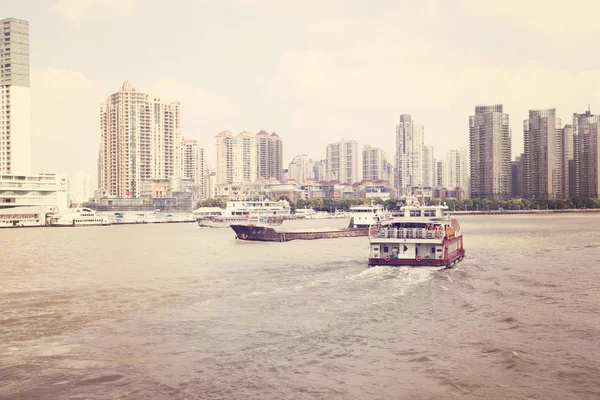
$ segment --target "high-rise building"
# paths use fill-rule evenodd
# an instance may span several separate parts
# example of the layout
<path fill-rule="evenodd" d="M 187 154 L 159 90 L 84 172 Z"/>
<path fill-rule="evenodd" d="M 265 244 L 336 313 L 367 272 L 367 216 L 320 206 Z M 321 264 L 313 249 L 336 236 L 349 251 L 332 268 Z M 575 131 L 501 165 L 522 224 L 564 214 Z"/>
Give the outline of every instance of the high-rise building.
<path fill-rule="evenodd" d="M 475 115 L 470 116 L 469 121 L 470 147 L 470 198 L 508 199 L 511 194 L 511 132 L 509 126 L 509 115 L 503 112 L 503 107 L 500 103 L 495 105 L 475 106 Z"/>
<path fill-rule="evenodd" d="M 313 173 L 315 181 L 319 182 L 324 181 L 328 178 L 326 173 L 327 169 L 327 164 L 326 160 L 319 160 L 315 162 L 314 161 L 313 169 Z"/>
<path fill-rule="evenodd" d="M 396 165 L 395 172 L 396 186 L 400 192 L 406 188 L 423 186 L 423 161 L 424 131 L 423 126 L 418 124 L 414 124 L 410 114 L 404 114 L 400 116 L 400 121 L 396 128 Z"/>
<path fill-rule="evenodd" d="M 388 181 L 392 185 L 394 185 L 394 170 L 393 166 L 385 152 L 380 148 L 374 148 L 369 145 L 365 145 L 362 154 L 362 167 L 363 171 L 361 179 L 373 181 L 382 180 Z"/>
<path fill-rule="evenodd" d="M 577 180 L 576 175 L 577 173 L 575 161 L 575 145 L 573 131 L 573 125 L 568 124 L 563 127 L 562 132 L 561 158 L 562 174 L 562 191 L 566 197 L 570 198 L 575 197 L 575 189 Z"/>
<path fill-rule="evenodd" d="M 248 182 L 252 182 L 256 180 L 257 176 L 257 136 L 245 131 L 235 136 L 230 131 L 222 131 L 216 137 L 217 162 L 216 167 L 216 184 L 226 184 Z"/>
<path fill-rule="evenodd" d="M 197 140 L 194 140 L 182 138 L 181 144 L 179 148 L 179 171 L 178 176 L 182 178 L 187 178 L 193 181 L 195 191 L 199 198 L 207 198 L 208 194 L 206 190 L 206 175 L 204 157 L 204 149 L 199 146 Z"/>
<path fill-rule="evenodd" d="M 523 156 L 517 156 L 514 161 L 511 162 L 511 196 L 514 198 L 521 198 L 523 195 L 523 165 L 522 160 Z"/>
<path fill-rule="evenodd" d="M 107 98 L 106 102 L 101 105 L 100 113 L 101 121 L 100 172 L 99 189 L 104 189 L 110 196 L 125 197 L 141 197 L 143 182 L 155 179 L 171 179 L 177 175 L 180 138 L 180 106 L 178 102 L 167 102 L 136 91 L 130 83 L 125 81 L 118 91 Z"/>
<path fill-rule="evenodd" d="M 562 137 L 561 120 L 555 116 L 555 109 L 529 110 L 529 119 L 524 121 L 524 156 L 523 160 L 524 176 L 524 196 L 528 198 L 541 199 L 557 199 L 565 197 L 562 191 L 562 166 L 561 155 Z"/>
<path fill-rule="evenodd" d="M 423 169 L 422 167 L 423 174 L 423 187 L 432 187 L 436 186 L 434 181 L 435 171 L 435 165 L 434 150 L 432 146 L 423 146 Z"/>
<path fill-rule="evenodd" d="M 446 169 L 447 176 L 445 177 L 447 187 L 452 189 L 459 188 L 467 191 L 468 179 L 468 153 L 466 148 L 462 148 L 459 150 L 449 150 L 447 154 Z"/>
<path fill-rule="evenodd" d="M 272 178 L 282 180 L 283 158 L 283 148 L 281 138 L 275 133 L 269 134 L 263 130 L 256 135 L 256 139 L 258 148 L 258 177 L 269 179 Z"/>
<path fill-rule="evenodd" d="M 304 154 L 295 157 L 289 165 L 288 171 L 289 179 L 293 179 L 299 184 L 303 184 L 306 180 L 314 178 L 314 164 L 311 158 L 308 155 Z"/>
<path fill-rule="evenodd" d="M 359 169 L 358 150 L 358 144 L 354 141 L 346 141 L 342 139 L 340 142 L 328 144 L 326 156 L 327 166 L 327 180 L 334 181 L 339 181 L 340 183 L 351 184 L 358 182 Z"/>
<path fill-rule="evenodd" d="M 70 202 L 75 203 L 80 203 L 87 202 L 93 195 L 91 181 L 91 174 L 81 171 L 79 173 L 68 175 L 68 188 L 69 198 Z"/>
<path fill-rule="evenodd" d="M 574 114 L 573 121 L 574 156 L 578 179 L 576 183 L 576 196 L 591 197 L 597 198 L 600 197 L 600 175 L 599 171 L 600 163 L 600 115 L 593 115 L 589 110 L 582 114 Z"/>
<path fill-rule="evenodd" d="M 435 166 L 436 164 L 435 173 L 435 187 L 440 188 L 448 188 L 447 171 L 447 164 L 442 160 L 435 160 Z"/>
<path fill-rule="evenodd" d="M 26 175 L 30 174 L 31 164 L 31 155 L 30 100 L 29 33 L 29 23 L 18 19 L 9 18 L 0 20 L 0 174 L 11 174 Z"/>

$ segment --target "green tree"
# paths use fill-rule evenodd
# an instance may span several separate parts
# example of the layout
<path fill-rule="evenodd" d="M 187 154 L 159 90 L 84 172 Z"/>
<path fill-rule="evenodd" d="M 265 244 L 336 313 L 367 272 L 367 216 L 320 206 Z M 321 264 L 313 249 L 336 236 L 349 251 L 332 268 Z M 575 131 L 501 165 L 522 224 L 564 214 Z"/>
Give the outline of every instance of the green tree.
<path fill-rule="evenodd" d="M 227 198 L 223 197 L 219 197 L 217 198 L 207 199 L 199 201 L 196 205 L 196 208 L 207 207 L 217 207 L 225 209 L 226 205 Z"/>
<path fill-rule="evenodd" d="M 294 212 L 296 208 L 296 205 L 288 196 L 282 195 L 276 200 L 278 201 L 282 200 L 286 200 L 289 204 L 290 206 L 291 212 Z"/>

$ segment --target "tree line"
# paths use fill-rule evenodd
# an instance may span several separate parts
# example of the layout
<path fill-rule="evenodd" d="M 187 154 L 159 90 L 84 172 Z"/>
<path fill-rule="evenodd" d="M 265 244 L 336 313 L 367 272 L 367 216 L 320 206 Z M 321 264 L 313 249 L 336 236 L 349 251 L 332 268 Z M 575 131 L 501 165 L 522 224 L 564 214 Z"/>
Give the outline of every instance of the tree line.
<path fill-rule="evenodd" d="M 519 198 L 515 198 L 507 200 L 469 199 L 462 200 L 450 199 L 432 199 L 426 203 L 430 205 L 437 205 L 445 203 L 452 210 L 460 211 L 481 210 L 516 210 L 590 208 L 600 208 L 600 199 L 577 197 L 572 199 L 556 200 L 534 200 Z M 379 198 L 372 198 L 366 199 L 362 198 L 344 199 L 339 200 L 318 198 L 300 199 L 295 203 L 286 196 L 280 196 L 277 200 L 287 200 L 292 210 L 303 208 L 329 212 L 342 211 L 348 211 L 350 207 L 364 205 L 381 205 L 388 210 L 395 210 L 399 208 L 400 204 L 398 199 L 392 198 L 385 201 Z M 227 198 L 222 197 L 203 200 L 197 203 L 196 208 L 205 207 L 214 207 L 225 208 Z"/>

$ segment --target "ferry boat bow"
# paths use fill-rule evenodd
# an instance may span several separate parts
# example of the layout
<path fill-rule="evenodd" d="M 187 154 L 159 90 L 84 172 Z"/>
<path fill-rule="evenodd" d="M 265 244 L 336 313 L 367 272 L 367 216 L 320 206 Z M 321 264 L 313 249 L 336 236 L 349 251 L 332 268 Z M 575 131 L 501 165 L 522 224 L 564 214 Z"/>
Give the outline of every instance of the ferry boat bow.
<path fill-rule="evenodd" d="M 442 267 L 450 267 L 464 258 L 465 253 L 460 225 L 457 219 L 447 213 L 447 206 L 422 206 L 414 205 L 401 208 L 399 215 L 383 221 L 369 229 L 370 250 L 368 266 L 404 266 L 419 267 L 423 266 Z"/>

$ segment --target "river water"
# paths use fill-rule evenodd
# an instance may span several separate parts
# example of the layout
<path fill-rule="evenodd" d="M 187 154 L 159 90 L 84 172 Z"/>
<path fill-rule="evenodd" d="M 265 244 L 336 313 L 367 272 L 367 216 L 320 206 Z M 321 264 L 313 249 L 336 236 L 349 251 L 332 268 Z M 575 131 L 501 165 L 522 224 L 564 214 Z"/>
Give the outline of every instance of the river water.
<path fill-rule="evenodd" d="M 12 399 L 518 399 L 600 399 L 600 214 L 541 216 L 461 216 L 467 257 L 452 270 L 367 267 L 367 238 L 351 238 L 281 243 L 237 242 L 231 229 L 202 229 L 193 224 L 170 224 L 109 227 L 6 229 L 0 231 L 0 399 Z M 347 220 L 287 221 L 287 227 L 342 226 Z"/>

